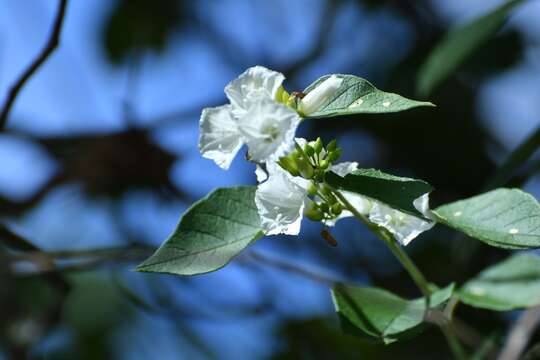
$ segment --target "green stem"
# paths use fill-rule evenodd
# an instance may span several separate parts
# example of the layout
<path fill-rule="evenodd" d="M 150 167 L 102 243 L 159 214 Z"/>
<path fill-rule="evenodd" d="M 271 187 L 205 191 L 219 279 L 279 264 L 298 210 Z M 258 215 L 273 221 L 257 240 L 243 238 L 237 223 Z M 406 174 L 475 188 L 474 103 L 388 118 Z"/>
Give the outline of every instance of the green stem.
<path fill-rule="evenodd" d="M 400 247 L 395 239 L 387 230 L 372 223 L 362 214 L 338 191 L 333 189 L 334 194 L 351 213 L 377 235 L 388 247 L 403 266 L 424 296 L 426 303 L 426 316 L 430 306 L 430 298 L 431 292 L 428 281 L 404 250 Z M 443 323 L 439 325 L 455 358 L 459 360 L 463 360 L 467 359 L 466 353 L 458 339 L 452 326 L 450 317 Z M 451 312 L 454 305 L 452 305 Z"/>
<path fill-rule="evenodd" d="M 455 358 L 459 360 L 467 360 L 468 358 L 466 353 L 458 339 L 450 323 L 444 325 L 440 325 L 440 328 L 445 337 L 450 348 Z"/>
<path fill-rule="evenodd" d="M 334 194 L 355 217 L 367 226 L 387 245 L 394 255 L 400 262 L 403 266 L 422 293 L 426 299 L 426 303 L 429 303 L 429 297 L 431 293 L 428 283 L 425 277 L 406 253 L 397 243 L 393 236 L 384 229 L 368 221 L 364 215 L 357 211 L 357 210 L 339 191 L 333 190 Z"/>

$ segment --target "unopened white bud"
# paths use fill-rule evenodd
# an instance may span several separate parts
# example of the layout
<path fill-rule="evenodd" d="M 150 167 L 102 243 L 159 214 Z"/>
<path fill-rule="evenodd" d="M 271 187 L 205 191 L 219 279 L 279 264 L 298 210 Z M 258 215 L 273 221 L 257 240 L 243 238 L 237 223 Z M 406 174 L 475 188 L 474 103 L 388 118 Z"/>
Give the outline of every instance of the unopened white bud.
<path fill-rule="evenodd" d="M 301 99 L 299 109 L 303 116 L 307 116 L 319 110 L 323 106 L 334 96 L 336 92 L 340 87 L 342 83 L 343 79 L 335 75 L 332 75 L 321 83 Z"/>

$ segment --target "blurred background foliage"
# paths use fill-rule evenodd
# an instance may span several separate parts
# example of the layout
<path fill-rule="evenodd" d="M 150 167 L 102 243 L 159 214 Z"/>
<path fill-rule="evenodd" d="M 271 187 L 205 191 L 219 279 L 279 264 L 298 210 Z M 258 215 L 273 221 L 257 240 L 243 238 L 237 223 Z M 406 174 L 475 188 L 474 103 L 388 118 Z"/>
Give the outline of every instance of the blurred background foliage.
<path fill-rule="evenodd" d="M 266 237 L 224 269 L 208 275 L 186 278 L 133 273 L 134 266 L 148 255 L 171 233 L 182 211 L 215 187 L 254 183 L 253 167 L 238 158 L 227 173 L 200 157 L 196 148 L 200 110 L 226 101 L 222 88 L 247 67 L 259 64 L 285 73 L 287 90 L 301 90 L 323 73 L 351 73 L 368 79 L 381 89 L 416 98 L 419 72 L 427 57 L 449 29 L 490 11 L 502 0 L 318 0 L 282 1 L 244 0 L 196 1 L 103 0 L 69 2 L 59 48 L 22 90 L 0 139 L 0 217 L 0 359 L 185 359 L 437 359 L 452 358 L 441 334 L 433 327 L 411 340 L 387 346 L 341 333 L 333 310 L 327 281 L 344 281 L 387 288 L 403 296 L 417 297 L 417 290 L 384 246 L 354 221 L 345 221 L 332 231 L 340 245 L 332 249 L 321 239 L 317 223 L 304 227 L 302 237 Z M 480 193 L 503 160 L 538 126 L 540 117 L 539 1 L 529 0 L 512 12 L 504 26 L 481 46 L 425 99 L 438 104 L 436 109 L 418 109 L 391 115 L 362 115 L 303 123 L 300 132 L 306 137 L 338 138 L 345 158 L 398 175 L 419 177 L 435 185 L 431 206 Z M 56 10 L 56 1 L 3 2 L 0 14 L 0 86 L 2 97 L 43 45 Z M 474 243 L 440 226 L 416 239 L 407 249 L 430 280 L 441 286 L 457 280 L 458 284 L 508 253 Z M 490 340 L 498 346 L 516 314 L 495 314 L 459 305 L 456 316 L 467 323 L 464 338 L 471 350 Z M 535 155 L 509 182 L 540 196 Z"/>

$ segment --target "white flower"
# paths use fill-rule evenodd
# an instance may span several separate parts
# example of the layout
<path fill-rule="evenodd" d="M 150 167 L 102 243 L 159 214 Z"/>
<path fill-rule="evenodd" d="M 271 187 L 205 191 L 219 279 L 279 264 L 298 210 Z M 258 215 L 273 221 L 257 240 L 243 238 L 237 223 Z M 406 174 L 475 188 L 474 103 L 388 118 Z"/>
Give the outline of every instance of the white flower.
<path fill-rule="evenodd" d="M 248 69 L 237 78 L 229 83 L 225 88 L 225 92 L 232 106 L 233 115 L 237 118 L 241 117 L 248 111 L 252 104 L 261 99 L 275 100 L 277 91 L 281 85 L 285 78 L 283 74 L 268 69 L 262 66 L 255 66 Z"/>
<path fill-rule="evenodd" d="M 225 92 L 231 103 L 220 107 L 203 109 L 200 121 L 199 149 L 203 157 L 211 159 L 224 169 L 228 169 L 233 159 L 243 144 L 247 145 L 249 154 L 253 160 L 260 162 L 275 160 L 292 149 L 294 136 L 297 127 L 301 120 L 300 116 L 293 110 L 275 101 L 276 94 L 284 79 L 282 74 L 265 68 L 261 66 L 255 66 L 246 71 L 226 86 Z"/>
<path fill-rule="evenodd" d="M 424 220 L 420 218 L 394 209 L 375 200 L 347 191 L 342 191 L 342 193 L 349 202 L 361 213 L 368 216 L 369 221 L 385 228 L 403 245 L 406 245 L 420 234 L 432 228 L 436 223 Z M 431 218 L 429 207 L 429 194 L 427 193 L 414 200 L 413 205 L 419 212 L 427 218 Z M 343 163 L 333 166 L 331 170 L 342 177 L 357 169 L 357 162 Z M 335 220 L 352 215 L 349 211 L 344 210 L 342 214 Z"/>
<path fill-rule="evenodd" d="M 317 111 L 324 105 L 326 105 L 335 94 L 340 87 L 343 81 L 344 80 L 336 75 L 332 75 L 315 87 L 315 88 L 305 95 L 303 99 L 301 99 L 299 106 L 300 111 L 306 116 L 307 116 Z"/>
<path fill-rule="evenodd" d="M 369 220 L 374 223 L 385 228 L 394 235 L 397 241 L 403 245 L 406 245 L 420 234 L 432 228 L 436 222 L 423 220 L 418 217 L 407 214 L 391 208 L 380 203 L 375 202 L 369 213 Z M 413 201 L 413 206 L 425 216 L 429 219 L 431 215 L 428 208 L 429 204 L 429 195 L 426 193 Z"/>
<path fill-rule="evenodd" d="M 266 168 L 268 176 L 266 181 L 258 185 L 255 197 L 255 201 L 261 220 L 261 225 L 267 235 L 275 235 L 279 234 L 298 235 L 300 231 L 300 226 L 304 209 L 308 200 L 307 190 L 311 181 L 298 177 L 294 177 L 284 170 L 278 165 L 272 162 L 268 162 Z M 357 195 L 351 193 L 353 196 L 346 195 L 349 201 L 354 205 L 357 210 L 365 209 L 369 209 L 369 201 Z M 331 168 L 337 171 L 348 168 L 356 169 L 357 163 L 342 163 Z M 347 211 L 343 211 L 338 219 L 353 215 Z M 261 169 L 256 171 L 259 179 L 265 179 Z M 307 142 L 304 139 L 298 138 L 296 140 L 301 146 Z M 333 226 L 337 220 L 327 221 L 327 225 Z"/>
<path fill-rule="evenodd" d="M 258 186 L 255 197 L 255 201 L 261 220 L 261 224 L 267 235 L 285 234 L 292 235 L 298 235 L 304 209 L 308 200 L 307 190 L 310 182 L 300 177 L 294 177 L 274 163 L 267 163 L 268 179 Z M 394 209 L 375 200 L 347 191 L 341 191 L 343 195 L 353 207 L 370 221 L 387 229 L 402 245 L 406 245 L 418 235 L 434 226 L 434 222 L 424 220 Z M 345 162 L 332 166 L 331 170 L 340 176 L 344 176 L 357 169 L 358 164 L 354 162 Z M 429 200 L 427 192 L 414 201 L 413 205 L 425 216 L 429 218 L 428 204 Z M 351 212 L 345 209 L 337 218 L 325 222 L 329 226 L 334 226 L 337 221 L 343 218 L 354 216 Z M 300 145 L 306 142 L 302 139 L 297 139 Z"/>
<path fill-rule="evenodd" d="M 294 146 L 294 136 L 297 128 L 301 120 L 300 116 L 292 109 L 282 104 L 269 100 L 262 100 L 253 104 L 243 116 L 238 121 L 238 128 L 241 135 L 249 150 L 249 154 L 252 159 L 258 162 L 277 160 L 280 157 L 291 151 Z"/>
<path fill-rule="evenodd" d="M 231 105 L 225 105 L 213 108 L 205 108 L 202 112 L 200 123 L 199 149 L 203 157 L 214 160 L 216 164 L 224 169 L 228 169 L 233 159 L 241 147 L 243 143 L 242 139 L 237 127 L 237 123 L 230 112 Z"/>
<path fill-rule="evenodd" d="M 293 177 L 274 163 L 267 163 L 267 170 L 269 175 L 267 180 L 258 186 L 255 197 L 255 201 L 261 220 L 261 225 L 267 235 L 275 235 L 279 234 L 298 235 L 299 233 L 303 212 L 307 198 L 307 191 L 308 181 L 299 177 Z"/>

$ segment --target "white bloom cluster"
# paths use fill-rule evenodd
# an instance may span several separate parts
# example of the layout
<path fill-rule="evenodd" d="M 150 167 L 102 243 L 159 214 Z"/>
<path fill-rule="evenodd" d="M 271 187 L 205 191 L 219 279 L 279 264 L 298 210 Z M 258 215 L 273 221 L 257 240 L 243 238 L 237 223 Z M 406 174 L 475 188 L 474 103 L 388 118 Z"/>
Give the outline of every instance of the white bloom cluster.
<path fill-rule="evenodd" d="M 294 177 L 275 164 L 269 163 L 267 167 L 268 179 L 260 184 L 256 192 L 255 200 L 261 219 L 262 225 L 268 235 L 282 234 L 295 235 L 299 234 L 303 213 L 308 201 L 308 189 L 310 182 L 300 177 Z M 347 191 L 341 193 L 354 208 L 372 222 L 387 229 L 401 244 L 406 245 L 421 233 L 432 228 L 434 223 L 393 209 L 375 200 Z M 330 170 L 343 177 L 358 168 L 357 162 L 344 162 L 332 166 Z M 413 202 L 414 207 L 428 218 L 430 217 L 428 206 L 429 199 L 428 194 L 424 194 Z M 326 224 L 332 226 L 340 219 L 353 216 L 350 211 L 344 210 L 334 221 L 327 221 Z M 305 139 L 296 139 L 301 144 L 305 144 Z"/>
<path fill-rule="evenodd" d="M 224 169 L 228 169 L 233 159 L 243 145 L 247 145 L 249 158 L 266 166 L 266 173 L 258 166 L 256 172 L 258 183 L 255 200 L 261 219 L 261 224 L 267 235 L 286 234 L 295 235 L 299 233 L 304 212 L 311 201 L 308 196 L 309 188 L 312 182 L 300 176 L 293 176 L 277 164 L 277 160 L 293 150 L 295 141 L 303 147 L 307 143 L 304 139 L 294 138 L 296 130 L 301 120 L 299 113 L 306 116 L 316 111 L 327 103 L 341 87 L 342 77 L 331 75 L 296 103 L 297 111 L 283 103 L 282 94 L 289 95 L 282 89 L 283 74 L 268 69 L 261 66 L 255 66 L 247 70 L 225 87 L 225 92 L 230 104 L 204 109 L 200 121 L 199 149 L 203 157 L 210 159 Z M 343 190 L 342 194 L 351 205 L 371 222 L 387 229 L 401 244 L 406 245 L 419 234 L 433 227 L 434 223 L 393 209 L 376 200 Z M 344 162 L 332 166 L 328 169 L 343 177 L 357 169 L 358 164 L 354 162 Z M 431 217 L 428 208 L 428 194 L 424 194 L 413 202 L 414 207 L 427 218 Z M 332 226 L 341 218 L 353 216 L 346 208 L 337 215 L 324 220 L 327 225 Z"/>
<path fill-rule="evenodd" d="M 289 107 L 276 101 L 276 96 L 281 85 L 285 78 L 281 73 L 273 71 L 261 66 L 255 66 L 247 70 L 225 87 L 225 93 L 231 104 L 203 110 L 200 121 L 199 149 L 203 157 L 210 159 L 224 169 L 228 169 L 234 157 L 243 145 L 247 144 L 249 156 L 256 162 L 274 161 L 291 150 L 296 129 L 301 120 L 297 112 Z"/>

